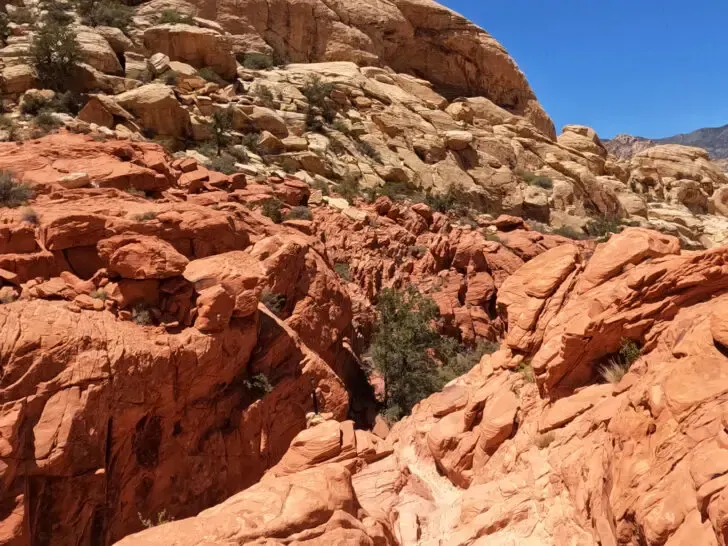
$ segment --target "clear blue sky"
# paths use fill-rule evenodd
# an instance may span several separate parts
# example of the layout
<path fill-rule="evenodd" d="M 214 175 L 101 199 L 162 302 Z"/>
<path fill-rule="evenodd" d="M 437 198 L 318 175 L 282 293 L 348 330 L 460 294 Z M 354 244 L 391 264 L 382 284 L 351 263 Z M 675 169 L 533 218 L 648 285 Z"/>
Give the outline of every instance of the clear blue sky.
<path fill-rule="evenodd" d="M 605 139 L 619 133 L 655 138 L 691 131 L 698 128 L 728 125 L 728 40 L 725 33 L 728 20 L 728 2 L 722 0 L 502 0 L 438 0 L 485 29 L 502 44 L 516 61 L 559 130 L 567 123 L 590 125 Z"/>

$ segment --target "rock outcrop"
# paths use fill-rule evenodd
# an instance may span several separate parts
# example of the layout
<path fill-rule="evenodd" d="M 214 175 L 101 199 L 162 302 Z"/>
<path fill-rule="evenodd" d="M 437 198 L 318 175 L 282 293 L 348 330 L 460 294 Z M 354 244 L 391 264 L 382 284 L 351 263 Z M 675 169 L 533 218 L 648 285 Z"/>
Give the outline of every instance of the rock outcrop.
<path fill-rule="evenodd" d="M 350 483 L 359 505 L 355 522 L 342 515 L 339 531 L 358 544 L 506 544 L 723 544 L 725 479 L 724 413 L 728 379 L 721 371 L 726 364 L 724 322 L 727 292 L 725 248 L 681 255 L 675 239 L 640 230 L 629 230 L 599 246 L 591 258 L 570 245 L 549 250 L 507 279 L 508 291 L 522 296 L 503 299 L 504 313 L 517 319 L 525 335 L 509 336 L 500 352 L 485 357 L 471 372 L 424 401 L 390 431 L 379 458 L 358 465 L 361 441 L 350 443 L 343 428 L 326 421 L 300 434 L 280 463 L 297 461 L 282 473 L 271 470 L 256 487 L 195 518 L 165 525 L 128 538 L 128 543 L 154 544 L 168 539 L 173 544 L 189 533 L 222 541 L 236 513 L 257 521 L 270 517 L 264 506 L 251 500 L 264 488 L 269 496 L 295 479 L 305 482 L 325 472 L 342 476 L 348 492 L 348 469 L 354 473 Z M 269 527 L 239 527 L 246 538 L 317 537 L 332 541 L 334 525 L 316 497 L 305 497 L 286 505 L 297 516 L 285 520 L 286 530 L 276 535 Z M 623 335 L 642 346 L 641 355 L 624 376 L 609 384 L 596 379 L 605 356 L 618 350 Z M 527 327 L 520 322 L 524 310 L 538 307 L 522 298 L 542 299 L 541 309 Z M 341 460 L 344 445 L 354 445 L 345 460 Z M 534 277 L 535 270 L 550 274 L 546 280 Z M 292 522 L 312 518 L 304 528 Z M 528 362 L 533 355 L 534 383 Z"/>

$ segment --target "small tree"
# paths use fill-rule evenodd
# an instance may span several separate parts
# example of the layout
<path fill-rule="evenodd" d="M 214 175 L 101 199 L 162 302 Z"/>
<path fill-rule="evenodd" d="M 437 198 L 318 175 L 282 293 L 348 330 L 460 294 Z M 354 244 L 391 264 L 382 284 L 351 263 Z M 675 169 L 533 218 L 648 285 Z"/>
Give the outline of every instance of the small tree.
<path fill-rule="evenodd" d="M 370 349 L 374 367 L 383 377 L 385 386 L 384 404 L 387 417 L 396 420 L 409 413 L 416 403 L 440 389 L 443 384 L 443 378 L 439 372 L 437 364 L 431 355 L 432 349 L 439 345 L 440 339 L 432 324 L 439 314 L 437 307 L 433 300 L 422 295 L 412 286 L 403 291 L 384 289 L 379 295 L 376 307 L 379 316 Z"/>
<path fill-rule="evenodd" d="M 211 127 L 217 151 L 217 155 L 220 156 L 223 150 L 228 144 L 230 139 L 229 132 L 232 127 L 233 119 L 232 109 L 228 107 L 228 108 L 215 111 L 212 116 L 212 123 Z"/>
<path fill-rule="evenodd" d="M 81 61 L 81 54 L 75 33 L 70 26 L 49 18 L 45 18 L 43 26 L 35 32 L 30 49 L 30 57 L 40 80 L 45 87 L 56 90 L 63 90 L 70 80 L 77 63 Z"/>
<path fill-rule="evenodd" d="M 9 21 L 7 14 L 2 10 L 0 10 L 0 46 L 5 46 L 7 42 L 7 38 L 10 36 Z"/>

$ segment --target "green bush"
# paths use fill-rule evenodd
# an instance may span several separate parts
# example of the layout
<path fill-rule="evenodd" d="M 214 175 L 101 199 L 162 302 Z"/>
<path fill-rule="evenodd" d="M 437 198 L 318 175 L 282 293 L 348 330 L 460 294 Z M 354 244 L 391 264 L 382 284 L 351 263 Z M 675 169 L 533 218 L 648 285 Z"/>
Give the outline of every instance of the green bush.
<path fill-rule="evenodd" d="M 641 355 L 641 348 L 635 341 L 624 338 L 621 341 L 619 351 L 605 358 L 605 363 L 599 367 L 599 373 L 604 381 L 613 384 L 619 383 L 630 368 L 633 363 Z"/>
<path fill-rule="evenodd" d="M 246 150 L 239 146 L 229 146 L 225 152 L 232 157 L 233 157 L 236 162 L 241 163 L 247 163 L 250 159 L 248 154 Z"/>
<path fill-rule="evenodd" d="M 163 79 L 165 84 L 169 86 L 176 86 L 178 83 L 178 74 L 175 72 L 170 70 L 165 73 Z"/>
<path fill-rule="evenodd" d="M 50 112 L 46 111 L 41 111 L 33 120 L 33 124 L 42 134 L 46 134 L 61 126 L 61 122 L 56 119 Z"/>
<path fill-rule="evenodd" d="M 431 356 L 431 349 L 438 346 L 440 339 L 432 324 L 439 315 L 437 307 L 433 300 L 422 295 L 412 286 L 403 291 L 385 289 L 380 292 L 376 306 L 378 317 L 370 348 L 374 368 L 384 378 L 384 411 L 388 419 L 397 420 L 409 413 L 416 403 L 442 388 L 444 381 L 437 364 Z"/>
<path fill-rule="evenodd" d="M 262 214 L 267 217 L 271 219 L 274 223 L 278 224 L 282 222 L 283 218 L 281 210 L 282 204 L 277 198 L 272 198 L 265 201 L 262 206 Z"/>
<path fill-rule="evenodd" d="M 496 352 L 499 348 L 499 344 L 494 342 L 484 341 L 480 341 L 473 347 L 469 347 L 458 342 L 451 338 L 441 338 L 438 348 L 438 355 L 442 361 L 442 366 L 441 373 L 445 381 L 448 382 L 461 376 L 469 372 L 474 366 L 478 364 L 484 355 Z"/>
<path fill-rule="evenodd" d="M 137 303 L 134 307 L 132 311 L 132 321 L 139 325 L 151 325 L 153 321 L 152 315 L 147 305 L 141 303 Z"/>
<path fill-rule="evenodd" d="M 237 168 L 235 166 L 235 158 L 226 153 L 221 154 L 223 155 L 212 157 L 206 165 L 208 169 L 220 172 L 229 175 L 237 172 Z"/>
<path fill-rule="evenodd" d="M 7 40 L 10 35 L 9 20 L 8 16 L 4 11 L 0 10 L 0 46 L 4 47 L 7 43 Z"/>
<path fill-rule="evenodd" d="M 46 20 L 44 25 L 35 32 L 30 49 L 30 60 L 35 69 L 39 79 L 45 87 L 59 91 L 67 87 L 71 80 L 75 68 L 82 58 L 75 32 L 69 25 L 64 25 L 54 21 Z"/>
<path fill-rule="evenodd" d="M 172 9 L 163 9 L 157 20 L 157 24 L 185 24 L 194 25 L 195 23 L 193 17 L 189 15 L 184 14 L 176 10 Z"/>
<path fill-rule="evenodd" d="M 213 135 L 213 139 L 216 146 L 217 155 L 220 156 L 223 149 L 229 144 L 230 138 L 230 130 L 232 129 L 233 119 L 233 115 L 232 108 L 228 107 L 228 108 L 216 110 L 213 114 L 211 128 Z"/>
<path fill-rule="evenodd" d="M 309 208 L 305 206 L 296 206 L 291 209 L 286 216 L 286 220 L 312 220 L 313 218 L 312 214 Z"/>
<path fill-rule="evenodd" d="M 35 21 L 32 12 L 28 8 L 24 6 L 20 6 L 15 9 L 9 17 L 10 21 L 14 23 L 19 25 L 26 24 L 31 24 Z"/>
<path fill-rule="evenodd" d="M 339 277 L 348 282 L 351 278 L 349 264 L 344 262 L 336 262 L 333 268 L 335 272 L 339 275 Z"/>
<path fill-rule="evenodd" d="M 119 29 L 126 33 L 132 23 L 133 9 L 115 0 L 103 0 L 95 2 L 84 18 L 84 22 L 91 26 L 105 26 L 114 27 Z"/>
<path fill-rule="evenodd" d="M 254 400 L 258 400 L 262 398 L 267 394 L 273 391 L 273 387 L 265 374 L 259 373 L 243 381 L 246 388 L 254 398 Z"/>
<path fill-rule="evenodd" d="M 153 211 L 147 211 L 147 212 L 131 215 L 131 219 L 138 222 L 145 222 L 153 220 L 157 218 L 157 213 Z"/>
<path fill-rule="evenodd" d="M 36 225 L 39 223 L 39 217 L 37 212 L 33 208 L 27 207 L 22 211 L 22 215 L 21 217 L 23 221 Z"/>
<path fill-rule="evenodd" d="M 329 185 L 326 181 L 319 178 L 313 180 L 312 188 L 321 191 L 323 196 L 329 196 Z"/>
<path fill-rule="evenodd" d="M 285 295 L 272 292 L 266 289 L 261 293 L 261 301 L 267 309 L 277 316 L 280 316 L 286 305 L 286 297 Z"/>
<path fill-rule="evenodd" d="M 522 169 L 515 169 L 514 173 L 525 182 L 530 185 L 534 185 L 549 190 L 553 188 L 553 183 L 551 178 L 547 176 L 542 175 L 538 175 L 532 172 Z"/>
<path fill-rule="evenodd" d="M 250 133 L 246 133 L 242 138 L 242 145 L 253 153 L 258 154 L 258 146 L 260 139 L 260 134 L 252 132 Z"/>
<path fill-rule="evenodd" d="M 36 116 L 43 110 L 47 110 L 51 102 L 41 95 L 39 94 L 27 94 L 24 95 L 20 105 L 20 112 L 25 115 Z"/>
<path fill-rule="evenodd" d="M 521 374 L 526 382 L 531 383 L 535 383 L 535 376 L 533 368 L 531 362 L 531 358 L 526 358 L 516 367 L 515 371 Z"/>
<path fill-rule="evenodd" d="M 34 195 L 29 186 L 16 181 L 11 173 L 0 169 L 0 207 L 5 207 L 14 208 L 24 204 Z"/>
<path fill-rule="evenodd" d="M 368 142 L 361 140 L 355 140 L 355 144 L 360 153 L 370 158 L 379 163 L 382 163 L 382 159 L 381 154 L 377 151 L 375 147 Z"/>
<path fill-rule="evenodd" d="M 241 53 L 236 56 L 241 65 L 248 69 L 255 70 L 263 70 L 272 68 L 274 65 L 273 59 L 270 55 L 254 52 L 248 53 Z"/>
<path fill-rule="evenodd" d="M 563 226 L 553 230 L 553 234 L 559 235 L 565 237 L 575 240 L 582 240 L 587 239 L 588 235 L 570 226 Z"/>
<path fill-rule="evenodd" d="M 338 183 L 335 189 L 340 196 L 351 202 L 361 194 L 361 190 L 358 177 L 354 175 L 348 175 Z"/>
<path fill-rule="evenodd" d="M 100 288 L 90 292 L 89 296 L 95 299 L 98 299 L 104 301 L 108 298 L 108 294 L 107 293 L 104 289 Z"/>
<path fill-rule="evenodd" d="M 228 84 L 213 68 L 209 67 L 204 67 L 198 71 L 198 75 L 202 78 L 209 82 L 212 82 L 224 86 Z"/>
<path fill-rule="evenodd" d="M 259 83 L 256 87 L 256 92 L 258 97 L 265 106 L 271 108 L 275 108 L 275 98 L 270 88 Z"/>
<path fill-rule="evenodd" d="M 320 108 L 325 108 L 326 102 L 334 88 L 333 84 L 324 82 L 319 75 L 312 75 L 307 81 L 301 91 L 311 105 Z"/>
<path fill-rule="evenodd" d="M 613 234 L 619 233 L 621 229 L 620 221 L 617 217 L 608 215 L 600 215 L 588 222 L 586 226 L 586 231 L 590 236 L 598 238 L 607 239 Z"/>
<path fill-rule="evenodd" d="M 448 188 L 446 192 L 442 193 L 428 193 L 425 198 L 425 203 L 430 206 L 432 210 L 438 212 L 456 217 L 468 216 L 470 209 L 470 202 L 466 193 L 459 184 L 453 183 Z"/>

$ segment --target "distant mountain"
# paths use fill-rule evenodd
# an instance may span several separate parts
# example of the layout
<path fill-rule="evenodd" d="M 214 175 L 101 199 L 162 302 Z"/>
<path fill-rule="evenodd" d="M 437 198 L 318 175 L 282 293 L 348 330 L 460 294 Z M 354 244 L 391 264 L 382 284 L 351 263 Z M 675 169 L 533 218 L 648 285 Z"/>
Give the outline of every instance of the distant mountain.
<path fill-rule="evenodd" d="M 692 132 L 659 139 L 651 139 L 623 134 L 605 142 L 607 149 L 614 155 L 621 158 L 628 158 L 637 153 L 650 147 L 662 144 L 678 144 L 703 148 L 708 152 L 713 160 L 728 160 L 728 124 L 720 127 L 699 129 Z M 716 161 L 724 164 L 724 161 Z"/>

